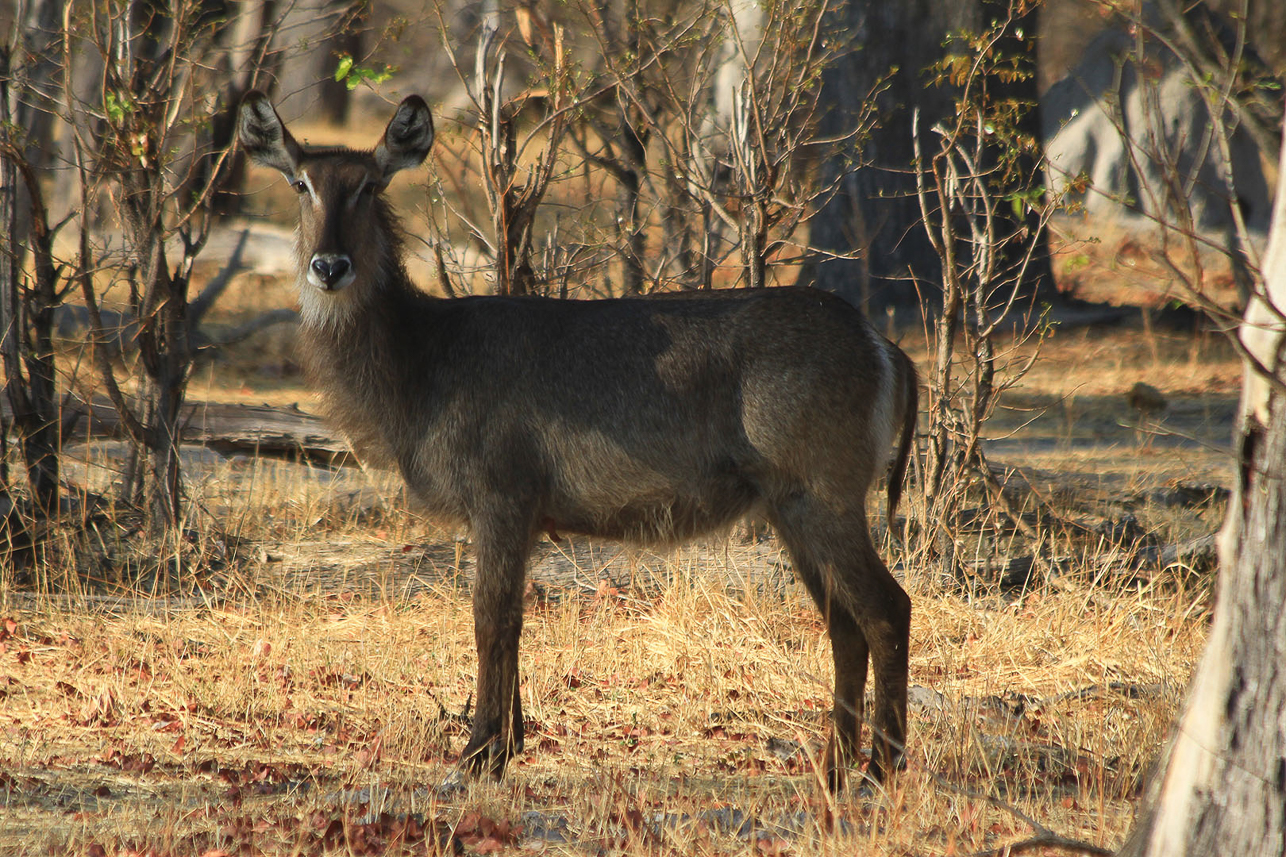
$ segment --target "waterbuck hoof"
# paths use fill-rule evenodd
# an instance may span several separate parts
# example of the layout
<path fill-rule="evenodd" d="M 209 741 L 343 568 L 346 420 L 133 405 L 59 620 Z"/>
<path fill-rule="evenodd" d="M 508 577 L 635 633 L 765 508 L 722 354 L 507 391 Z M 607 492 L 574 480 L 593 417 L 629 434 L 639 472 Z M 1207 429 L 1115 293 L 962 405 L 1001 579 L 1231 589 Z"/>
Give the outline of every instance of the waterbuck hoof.
<path fill-rule="evenodd" d="M 463 764 L 470 773 L 478 776 L 488 774 L 497 780 L 502 778 L 507 762 L 516 749 L 500 735 L 471 738 L 462 755 Z"/>
<path fill-rule="evenodd" d="M 837 744 L 833 737 L 827 748 L 825 769 L 827 786 L 833 794 L 845 790 L 851 770 L 861 784 L 857 788 L 857 794 L 863 794 L 873 786 L 880 786 L 889 780 L 891 776 L 906 769 L 906 760 L 903 753 L 888 746 L 877 745 L 868 750 L 870 761 L 865 771 L 856 771 L 855 766 L 861 756 L 856 750 Z"/>
<path fill-rule="evenodd" d="M 876 748 L 872 753 L 871 761 L 866 772 L 866 777 L 877 783 L 885 783 L 893 776 L 906 769 L 907 765 L 904 754 L 900 752 L 882 751 Z"/>

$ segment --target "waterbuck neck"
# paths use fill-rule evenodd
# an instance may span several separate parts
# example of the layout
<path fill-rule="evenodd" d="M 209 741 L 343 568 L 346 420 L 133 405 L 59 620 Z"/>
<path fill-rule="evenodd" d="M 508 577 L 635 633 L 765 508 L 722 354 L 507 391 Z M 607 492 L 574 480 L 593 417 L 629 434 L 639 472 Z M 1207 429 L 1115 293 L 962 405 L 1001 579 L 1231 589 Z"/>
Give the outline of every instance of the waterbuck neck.
<path fill-rule="evenodd" d="M 416 291 L 399 268 L 400 276 L 380 280 L 379 292 L 340 319 L 331 314 L 320 324 L 304 320 L 300 328 L 299 348 L 307 377 L 321 394 L 326 414 L 348 435 L 356 450 L 369 460 L 390 463 L 398 462 L 406 451 L 403 447 L 418 435 L 410 428 L 422 420 L 421 410 L 430 404 L 426 398 L 408 395 L 415 388 L 426 392 L 426 376 L 430 371 L 430 352 L 437 346 L 437 299 Z"/>

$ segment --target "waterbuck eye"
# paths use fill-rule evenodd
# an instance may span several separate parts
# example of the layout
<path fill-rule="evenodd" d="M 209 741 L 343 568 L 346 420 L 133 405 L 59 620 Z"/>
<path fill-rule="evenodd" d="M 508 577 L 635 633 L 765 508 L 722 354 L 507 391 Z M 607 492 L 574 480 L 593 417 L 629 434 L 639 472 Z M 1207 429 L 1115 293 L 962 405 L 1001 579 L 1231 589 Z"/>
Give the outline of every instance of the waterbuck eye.
<path fill-rule="evenodd" d="M 298 194 L 302 194 L 306 193 L 308 188 L 306 182 L 301 179 L 293 179 L 291 182 L 291 186 Z"/>

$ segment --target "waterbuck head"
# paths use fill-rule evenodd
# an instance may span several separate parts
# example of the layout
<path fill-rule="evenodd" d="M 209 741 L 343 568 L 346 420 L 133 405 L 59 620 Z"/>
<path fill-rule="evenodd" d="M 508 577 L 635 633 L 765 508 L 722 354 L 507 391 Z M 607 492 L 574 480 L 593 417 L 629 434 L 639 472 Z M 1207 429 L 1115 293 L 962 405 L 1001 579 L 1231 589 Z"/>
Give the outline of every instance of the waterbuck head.
<path fill-rule="evenodd" d="M 333 318 L 356 300 L 351 291 L 369 292 L 371 286 L 390 274 L 388 265 L 400 266 L 397 225 L 381 193 L 396 172 L 423 163 L 435 136 L 430 110 L 422 98 L 412 95 L 402 101 L 373 151 L 359 151 L 343 148 L 304 148 L 291 135 L 265 94 L 253 90 L 244 97 L 239 110 L 238 137 L 247 155 L 256 163 L 281 171 L 299 196 L 300 214 L 297 241 L 301 305 L 306 314 Z"/>

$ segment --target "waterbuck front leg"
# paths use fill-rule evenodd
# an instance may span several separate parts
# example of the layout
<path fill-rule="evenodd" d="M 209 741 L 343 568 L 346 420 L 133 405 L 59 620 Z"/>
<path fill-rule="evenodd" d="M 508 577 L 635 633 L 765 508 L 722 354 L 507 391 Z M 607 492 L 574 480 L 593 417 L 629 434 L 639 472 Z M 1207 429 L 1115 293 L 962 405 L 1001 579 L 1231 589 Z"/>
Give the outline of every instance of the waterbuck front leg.
<path fill-rule="evenodd" d="M 488 773 L 497 778 L 501 777 L 508 759 L 523 748 L 523 719 L 519 690 L 518 653 L 522 625 L 526 567 L 532 543 L 530 526 L 487 521 L 474 526 L 476 553 L 476 576 L 473 595 L 473 606 L 478 663 L 476 704 L 470 739 L 461 759 L 473 773 Z"/>

